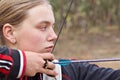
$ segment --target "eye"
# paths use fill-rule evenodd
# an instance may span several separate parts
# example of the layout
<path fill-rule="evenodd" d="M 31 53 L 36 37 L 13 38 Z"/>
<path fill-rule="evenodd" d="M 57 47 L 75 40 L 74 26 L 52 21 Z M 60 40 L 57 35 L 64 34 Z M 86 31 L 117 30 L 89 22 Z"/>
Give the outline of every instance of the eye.
<path fill-rule="evenodd" d="M 40 30 L 45 31 L 47 28 L 47 26 L 45 25 L 41 25 L 40 28 Z"/>
<path fill-rule="evenodd" d="M 46 28 L 48 27 L 45 26 L 41 27 L 42 32 L 43 31 L 47 29 Z"/>

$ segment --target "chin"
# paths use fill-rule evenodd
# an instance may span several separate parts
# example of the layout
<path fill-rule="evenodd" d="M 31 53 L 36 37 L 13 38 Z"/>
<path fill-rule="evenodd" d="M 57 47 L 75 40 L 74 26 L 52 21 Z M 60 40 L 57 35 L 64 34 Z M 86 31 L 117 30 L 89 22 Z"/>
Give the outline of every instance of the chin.
<path fill-rule="evenodd" d="M 40 53 L 46 53 L 46 51 L 42 50 L 36 52 Z"/>
<path fill-rule="evenodd" d="M 50 53 L 52 51 L 43 50 L 45 51 L 41 51 L 41 53 Z"/>

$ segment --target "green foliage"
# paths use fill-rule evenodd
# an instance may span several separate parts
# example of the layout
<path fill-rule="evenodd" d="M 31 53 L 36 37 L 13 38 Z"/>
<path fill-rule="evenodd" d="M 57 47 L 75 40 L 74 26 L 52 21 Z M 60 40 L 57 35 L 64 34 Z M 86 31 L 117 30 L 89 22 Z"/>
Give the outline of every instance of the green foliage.
<path fill-rule="evenodd" d="M 110 1 L 106 0 L 74 0 L 72 6 L 71 10 L 68 17 L 66 21 L 66 29 L 73 28 L 83 28 L 84 26 L 85 30 L 88 30 L 86 29 L 97 25 L 101 26 L 116 25 L 120 26 L 120 0 L 108 0 Z M 66 14 L 66 12 L 69 6 L 71 0 L 50 0 L 50 1 L 53 6 L 53 10 L 54 8 L 57 24 L 60 24 Z"/>

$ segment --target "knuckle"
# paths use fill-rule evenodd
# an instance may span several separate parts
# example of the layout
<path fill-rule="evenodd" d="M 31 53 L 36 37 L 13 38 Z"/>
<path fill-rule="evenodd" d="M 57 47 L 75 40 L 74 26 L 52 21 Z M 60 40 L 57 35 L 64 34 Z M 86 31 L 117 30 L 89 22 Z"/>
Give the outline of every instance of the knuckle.
<path fill-rule="evenodd" d="M 46 72 L 46 74 L 50 75 L 54 75 L 54 71 L 49 69 L 47 69 Z"/>
<path fill-rule="evenodd" d="M 52 62 L 50 65 L 50 69 L 53 69 L 51 70 L 55 69 L 55 66 Z"/>
<path fill-rule="evenodd" d="M 36 72 L 41 68 L 37 66 L 36 65 L 35 72 Z"/>
<path fill-rule="evenodd" d="M 28 75 L 32 77 L 35 76 L 36 72 L 34 71 L 33 71 Z"/>
<path fill-rule="evenodd" d="M 30 76 L 35 76 L 36 73 L 35 72 Z"/>

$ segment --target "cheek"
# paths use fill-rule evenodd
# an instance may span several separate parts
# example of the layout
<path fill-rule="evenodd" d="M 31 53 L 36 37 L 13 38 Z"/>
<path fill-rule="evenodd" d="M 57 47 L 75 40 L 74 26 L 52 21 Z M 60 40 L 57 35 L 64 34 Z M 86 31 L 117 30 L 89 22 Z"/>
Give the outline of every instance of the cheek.
<path fill-rule="evenodd" d="M 43 35 L 39 34 L 32 33 L 28 35 L 26 35 L 25 39 L 24 39 L 27 44 L 28 42 L 28 46 L 30 44 L 33 46 L 34 45 L 38 46 L 36 45 L 39 45 L 44 42 L 45 38 Z"/>
<path fill-rule="evenodd" d="M 40 35 L 37 34 L 35 35 L 30 35 L 29 38 L 30 40 L 29 41 L 36 45 L 39 44 L 43 43 L 45 39 L 44 36 L 39 34 Z"/>
<path fill-rule="evenodd" d="M 40 35 L 43 33 L 38 32 L 40 33 L 36 32 L 32 31 L 34 32 L 27 32 L 23 34 L 21 34 L 19 38 L 19 42 L 18 45 L 19 43 L 19 48 L 22 48 L 22 50 L 27 50 L 36 51 L 42 49 L 43 45 L 44 47 L 43 43 L 45 43 L 45 35 Z"/>

